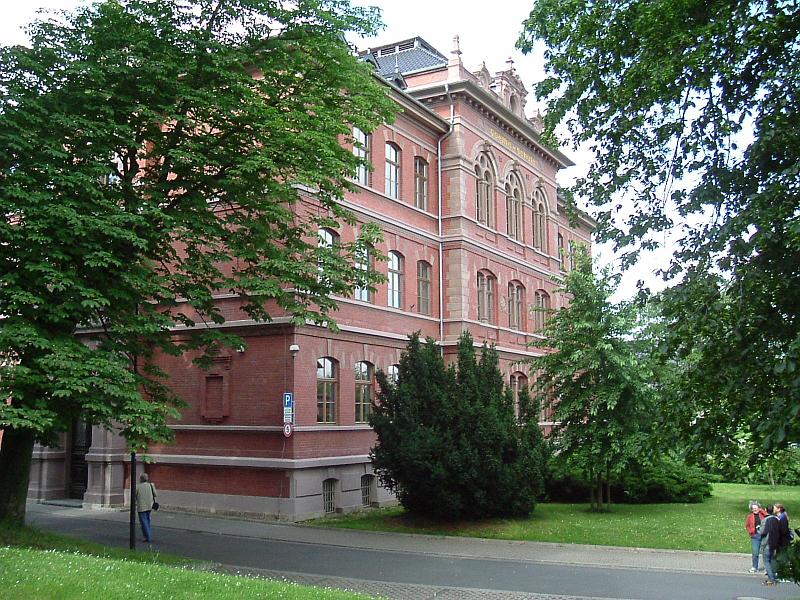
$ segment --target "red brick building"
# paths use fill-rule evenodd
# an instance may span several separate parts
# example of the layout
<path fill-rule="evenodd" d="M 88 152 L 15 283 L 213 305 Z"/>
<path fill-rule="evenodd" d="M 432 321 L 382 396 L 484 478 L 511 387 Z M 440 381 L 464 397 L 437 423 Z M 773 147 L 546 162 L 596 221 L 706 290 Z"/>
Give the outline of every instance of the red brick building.
<path fill-rule="evenodd" d="M 472 73 L 463 66 L 457 40 L 448 58 L 419 38 L 369 50 L 364 56 L 389 83 L 400 111 L 396 122 L 369 133 L 354 131 L 375 170 L 356 173 L 356 190 L 343 201 L 361 223 L 374 221 L 385 231 L 379 251 L 390 258 L 387 264 L 364 256 L 363 267 L 381 269 L 389 279 L 373 293 L 357 288 L 351 298 L 339 298 L 338 334 L 315 326 L 295 326 L 279 316 L 269 324 L 247 320 L 234 296 L 218 298 L 230 328 L 247 340 L 246 349 L 219 357 L 208 372 L 193 367 L 188 358 L 165 357 L 160 361 L 171 375 L 171 384 L 189 406 L 175 425 L 175 445 L 151 447 L 148 471 L 158 487 L 160 504 L 196 510 L 244 513 L 294 519 L 392 501 L 392 497 L 376 482 L 368 456 L 375 438 L 366 421 L 377 368 L 391 373 L 413 330 L 439 340 L 446 356 L 453 353 L 460 333 L 467 328 L 478 341 L 494 342 L 501 355 L 501 366 L 512 386 L 527 381 L 526 358 L 535 355 L 541 316 L 529 308 L 556 305 L 551 277 L 568 267 L 571 244 L 590 244 L 591 221 L 587 216 L 571 227 L 556 185 L 557 171 L 572 164 L 565 155 L 540 143 L 541 121 L 524 116 L 526 91 L 511 62 L 492 75 L 485 66 Z M 29 495 L 42 499 L 81 494 L 80 478 L 86 476 L 84 505 L 113 506 L 127 501 L 128 455 L 123 441 L 102 429 L 76 429 L 61 449 L 36 448 Z M 353 239 L 356 231 L 350 227 L 320 231 L 320 244 Z M 285 411 L 284 394 L 293 394 L 293 410 Z M 284 435 L 284 421 L 291 420 L 291 436 Z M 300 211 L 315 208 L 311 197 Z"/>

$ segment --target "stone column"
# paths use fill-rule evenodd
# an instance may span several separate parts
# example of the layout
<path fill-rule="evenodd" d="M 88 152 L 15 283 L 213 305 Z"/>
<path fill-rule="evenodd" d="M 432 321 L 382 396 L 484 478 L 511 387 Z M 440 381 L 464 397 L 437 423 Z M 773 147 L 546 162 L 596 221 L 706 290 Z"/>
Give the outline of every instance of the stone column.
<path fill-rule="evenodd" d="M 83 499 L 83 506 L 89 508 L 110 508 L 125 505 L 125 463 L 128 458 L 129 452 L 126 440 L 116 433 L 99 426 L 94 426 L 92 430 L 92 445 L 86 456 L 86 460 L 88 467 L 88 483 L 86 492 Z"/>

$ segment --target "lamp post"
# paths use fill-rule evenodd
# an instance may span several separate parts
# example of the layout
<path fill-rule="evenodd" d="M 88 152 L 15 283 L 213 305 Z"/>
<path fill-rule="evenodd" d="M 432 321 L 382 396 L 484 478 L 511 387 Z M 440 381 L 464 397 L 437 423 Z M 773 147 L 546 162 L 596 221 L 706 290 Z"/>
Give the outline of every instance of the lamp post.
<path fill-rule="evenodd" d="M 130 508 L 129 531 L 129 546 L 132 551 L 136 549 L 135 537 L 136 495 L 136 455 L 135 451 L 131 451 L 130 484 Z"/>

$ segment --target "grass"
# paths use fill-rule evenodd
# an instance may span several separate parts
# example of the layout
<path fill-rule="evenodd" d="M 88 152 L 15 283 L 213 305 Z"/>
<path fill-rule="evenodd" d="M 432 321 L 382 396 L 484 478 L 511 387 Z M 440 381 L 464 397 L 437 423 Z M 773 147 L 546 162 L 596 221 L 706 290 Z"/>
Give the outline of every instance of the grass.
<path fill-rule="evenodd" d="M 531 517 L 524 519 L 499 519 L 465 523 L 443 523 L 407 515 L 400 507 L 316 520 L 311 524 L 355 529 L 545 542 L 742 553 L 750 553 L 750 539 L 744 528 L 748 501 L 753 498 L 764 503 L 783 502 L 790 517 L 795 509 L 800 520 L 800 486 L 763 486 L 715 483 L 712 497 L 702 504 L 685 504 L 615 505 L 611 513 L 591 513 L 586 504 L 539 503 Z"/>
<path fill-rule="evenodd" d="M 240 600 L 252 598 L 299 600 L 321 599 L 328 600 L 350 600 L 367 597 L 336 590 L 306 587 L 290 583 L 196 571 L 156 564 L 147 564 L 54 551 L 47 551 L 8 546 L 0 548 L 0 585 L 4 600 L 66 600 L 92 598 L 102 598 L 106 600 L 127 600 L 132 597 L 139 598 L 173 600 L 207 598 L 218 600 Z"/>
<path fill-rule="evenodd" d="M 172 600 L 206 598 L 225 600 L 243 600 L 254 598 L 298 600 L 354 600 L 368 597 L 342 591 L 302 586 L 293 583 L 221 574 L 208 571 L 213 565 L 179 556 L 114 548 L 95 543 L 43 532 L 35 529 L 0 523 L 0 593 L 4 600 L 66 600 L 96 598 L 107 600 L 139 598 Z"/>

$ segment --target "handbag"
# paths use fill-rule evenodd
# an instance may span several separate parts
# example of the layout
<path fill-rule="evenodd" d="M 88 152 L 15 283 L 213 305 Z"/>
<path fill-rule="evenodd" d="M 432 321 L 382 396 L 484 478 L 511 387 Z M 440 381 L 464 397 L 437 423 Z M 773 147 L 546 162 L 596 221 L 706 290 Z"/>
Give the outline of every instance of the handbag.
<path fill-rule="evenodd" d="M 155 502 L 156 494 L 153 486 L 150 482 L 151 489 L 153 496 L 154 500 L 152 506 L 152 510 L 156 510 L 155 511 L 159 510 L 160 505 L 156 500 Z"/>

